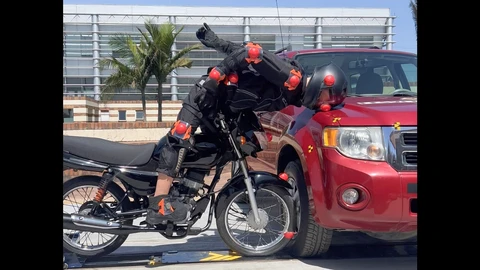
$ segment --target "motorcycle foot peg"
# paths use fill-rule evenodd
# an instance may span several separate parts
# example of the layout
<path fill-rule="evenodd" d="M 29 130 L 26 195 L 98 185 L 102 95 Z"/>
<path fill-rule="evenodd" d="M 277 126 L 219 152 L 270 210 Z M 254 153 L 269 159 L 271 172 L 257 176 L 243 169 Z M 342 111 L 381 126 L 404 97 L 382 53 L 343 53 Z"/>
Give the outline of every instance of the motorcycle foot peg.
<path fill-rule="evenodd" d="M 201 233 L 202 232 L 201 228 L 190 228 L 188 232 L 188 235 L 197 235 Z"/>

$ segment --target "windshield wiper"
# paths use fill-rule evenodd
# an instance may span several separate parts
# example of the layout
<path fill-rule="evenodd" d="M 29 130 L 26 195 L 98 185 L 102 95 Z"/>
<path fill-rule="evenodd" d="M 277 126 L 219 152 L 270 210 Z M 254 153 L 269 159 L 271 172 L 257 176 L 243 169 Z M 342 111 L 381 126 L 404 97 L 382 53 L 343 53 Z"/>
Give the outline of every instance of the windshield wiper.
<path fill-rule="evenodd" d="M 395 90 L 397 91 L 394 91 L 391 95 L 395 97 L 398 96 L 411 96 L 409 97 L 417 96 L 417 93 L 409 90 L 399 90 L 401 91 Z"/>

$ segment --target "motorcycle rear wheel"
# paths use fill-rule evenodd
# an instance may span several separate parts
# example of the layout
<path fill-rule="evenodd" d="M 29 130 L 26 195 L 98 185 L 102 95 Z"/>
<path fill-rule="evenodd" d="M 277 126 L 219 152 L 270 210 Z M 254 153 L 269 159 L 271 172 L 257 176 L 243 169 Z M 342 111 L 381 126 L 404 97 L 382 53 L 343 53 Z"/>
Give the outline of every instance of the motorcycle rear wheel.
<path fill-rule="evenodd" d="M 216 221 L 218 233 L 229 248 L 243 256 L 270 256 L 280 251 L 291 241 L 284 236 L 284 232 L 292 232 L 295 225 L 296 216 L 294 210 L 294 205 L 290 195 L 284 188 L 271 185 L 260 188 L 256 191 L 256 198 L 261 220 L 260 225 L 256 224 L 251 209 L 246 192 L 246 190 L 237 191 L 228 196 L 223 202 L 227 205 L 218 215 Z M 273 195 L 273 198 L 277 200 L 276 204 L 272 206 L 267 206 L 271 200 L 263 200 L 266 198 L 261 194 Z M 262 241 L 263 235 L 271 231 L 274 240 L 267 244 L 267 240 Z M 231 228 L 240 221 L 245 221 L 246 225 L 244 229 Z M 277 229 L 266 228 L 270 224 L 277 225 Z M 233 219 L 228 215 L 232 213 L 238 214 Z M 235 205 L 241 210 L 233 210 L 231 209 Z M 235 233 L 246 236 L 236 238 Z M 243 199 L 244 203 L 234 202 L 239 199 Z M 253 239 L 254 234 L 258 235 L 259 239 Z"/>
<path fill-rule="evenodd" d="M 96 233 L 84 231 L 76 231 L 64 229 L 63 242 L 63 249 L 80 256 L 89 258 L 100 257 L 107 255 L 118 249 L 127 239 L 129 235 L 117 235 L 101 233 Z M 80 211 L 84 214 L 89 210 L 84 207 L 91 201 L 95 195 L 96 189 L 101 178 L 97 176 L 81 176 L 76 178 L 66 181 L 63 186 L 64 213 L 76 214 Z M 124 195 L 123 189 L 112 181 L 108 186 L 105 195 L 105 199 L 117 203 Z M 93 239 L 105 239 L 107 236 L 111 239 L 102 244 L 93 245 L 93 241 L 85 240 L 93 234 Z M 132 219 L 124 223 L 127 224 L 133 224 Z M 88 194 L 81 195 L 81 191 Z M 65 211 L 67 210 L 74 210 L 72 211 Z"/>

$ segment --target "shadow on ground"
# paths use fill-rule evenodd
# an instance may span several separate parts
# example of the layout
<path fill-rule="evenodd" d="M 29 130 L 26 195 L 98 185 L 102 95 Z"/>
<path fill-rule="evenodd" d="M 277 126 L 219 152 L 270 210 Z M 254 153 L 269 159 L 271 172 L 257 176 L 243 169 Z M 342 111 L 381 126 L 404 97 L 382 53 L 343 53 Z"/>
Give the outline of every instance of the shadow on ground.
<path fill-rule="evenodd" d="M 303 264 L 317 267 L 321 269 L 344 270 L 382 270 L 386 269 L 391 270 L 410 270 L 417 269 L 417 256 L 412 256 L 410 257 L 392 257 L 380 258 L 376 257 L 374 261 L 371 260 L 374 258 L 346 259 L 325 260 L 319 259 L 304 259 L 300 260 Z"/>
<path fill-rule="evenodd" d="M 128 245 L 123 245 L 111 255 L 130 253 L 149 253 L 156 254 L 164 252 L 187 251 L 227 250 L 228 248 L 218 234 L 216 229 L 211 228 L 206 231 L 195 236 L 189 236 L 188 238 L 168 240 L 159 233 L 146 233 L 139 238 L 128 242 Z M 140 242 L 140 245 L 135 245 L 136 242 Z M 155 244 L 160 243 L 162 244 Z"/>
<path fill-rule="evenodd" d="M 388 263 L 388 258 L 402 258 L 395 267 L 401 267 L 405 263 L 411 266 L 412 262 L 416 262 L 417 251 L 416 238 L 403 241 L 392 242 L 388 242 L 376 239 L 362 233 L 356 232 L 335 232 L 331 246 L 328 252 L 316 258 L 304 259 L 299 259 L 306 264 L 318 266 L 334 269 L 343 269 L 335 267 L 331 268 L 332 264 L 337 265 L 337 260 L 358 261 L 358 269 L 372 269 L 370 268 L 361 268 L 362 264 L 360 259 L 375 258 L 386 258 L 385 263 Z M 172 253 L 185 251 L 216 251 L 229 250 L 217 233 L 216 229 L 210 229 L 199 235 L 177 240 L 160 240 L 166 244 L 158 245 L 153 244 L 163 238 L 160 234 L 148 233 L 150 235 L 131 242 L 127 246 L 122 246 L 111 255 L 146 254 Z M 255 259 L 292 259 L 287 254 L 280 253 L 275 256 Z M 353 269 L 352 266 L 346 263 L 345 269 Z M 143 245 L 135 245 L 136 241 L 141 242 Z M 389 268 L 390 269 L 408 269 L 406 268 Z"/>

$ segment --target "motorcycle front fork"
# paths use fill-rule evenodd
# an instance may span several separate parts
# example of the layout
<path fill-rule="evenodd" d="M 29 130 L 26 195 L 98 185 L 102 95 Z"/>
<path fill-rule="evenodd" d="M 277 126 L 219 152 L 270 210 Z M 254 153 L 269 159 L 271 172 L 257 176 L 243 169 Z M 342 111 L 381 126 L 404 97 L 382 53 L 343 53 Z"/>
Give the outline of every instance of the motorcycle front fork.
<path fill-rule="evenodd" d="M 247 165 L 245 158 L 242 154 L 231 134 L 229 134 L 229 140 L 235 151 L 236 155 L 237 155 L 239 164 L 242 172 L 244 176 L 244 181 L 247 189 L 247 193 L 253 213 L 255 222 L 260 224 L 260 219 L 254 190 L 252 184 L 252 180 L 249 176 Z"/>
<path fill-rule="evenodd" d="M 250 202 L 254 217 L 256 223 L 260 223 L 258 208 L 255 196 L 255 192 L 252 185 L 252 180 L 249 176 L 246 162 L 244 158 L 243 158 L 239 160 L 240 166 L 244 176 L 244 181 L 247 189 L 247 193 Z"/>

